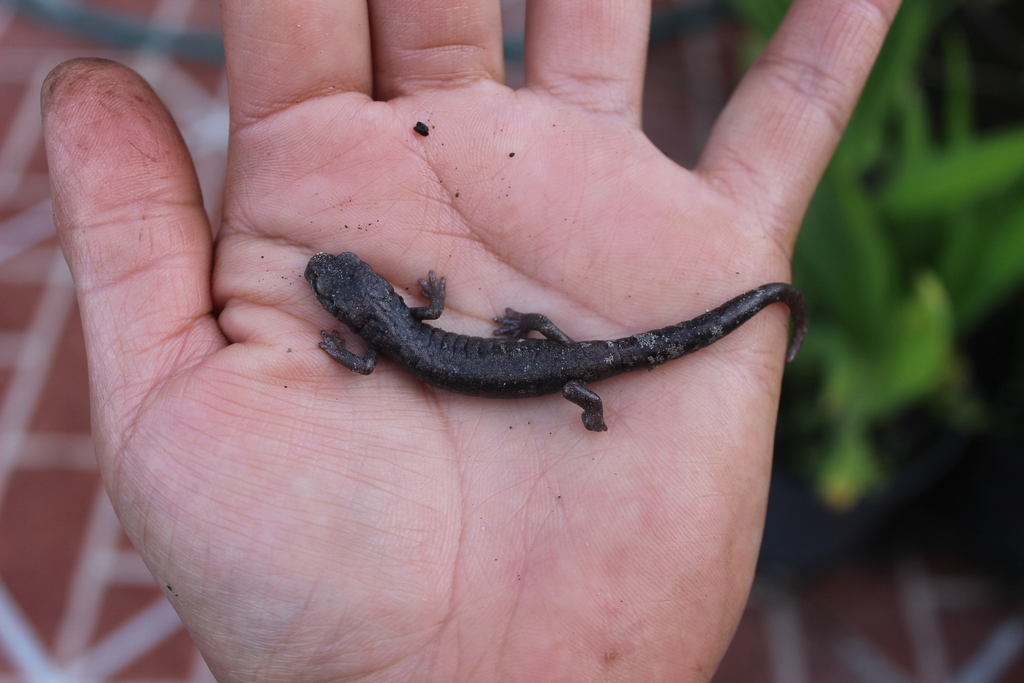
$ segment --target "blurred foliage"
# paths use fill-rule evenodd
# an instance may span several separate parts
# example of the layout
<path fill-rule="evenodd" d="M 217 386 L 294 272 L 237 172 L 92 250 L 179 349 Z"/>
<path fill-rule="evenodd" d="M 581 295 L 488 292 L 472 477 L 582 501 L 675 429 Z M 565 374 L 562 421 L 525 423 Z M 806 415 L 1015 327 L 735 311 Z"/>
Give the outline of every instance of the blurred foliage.
<path fill-rule="evenodd" d="M 812 315 L 811 332 L 788 377 L 786 408 L 779 426 L 791 436 L 781 457 L 811 477 L 823 499 L 837 509 L 849 508 L 884 481 L 898 461 L 878 448 L 876 433 L 911 412 L 925 410 L 962 430 L 983 427 L 985 411 L 970 390 L 969 366 L 961 351 L 965 337 L 1024 283 L 1024 126 L 981 133 L 974 124 L 971 52 L 962 32 L 947 19 L 960 3 L 949 0 L 904 0 L 852 119 L 808 211 L 794 255 L 794 281 L 808 297 Z M 752 27 L 751 56 L 763 47 L 786 13 L 789 0 L 730 0 L 734 10 Z M 921 73 L 930 46 L 940 45 L 944 77 L 941 102 L 928 101 Z"/>

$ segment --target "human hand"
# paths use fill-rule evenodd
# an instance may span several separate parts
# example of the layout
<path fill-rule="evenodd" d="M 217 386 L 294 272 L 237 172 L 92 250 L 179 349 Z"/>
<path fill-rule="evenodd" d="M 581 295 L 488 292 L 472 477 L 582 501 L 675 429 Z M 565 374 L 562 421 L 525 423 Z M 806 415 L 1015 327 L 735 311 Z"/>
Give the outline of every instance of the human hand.
<path fill-rule="evenodd" d="M 402 290 L 433 269 L 449 278 L 444 328 L 485 336 L 504 307 L 542 311 L 573 338 L 610 338 L 680 321 L 764 282 L 785 279 L 797 227 L 897 7 L 897 0 L 801 0 L 724 110 L 695 172 L 683 170 L 659 153 L 638 128 L 649 6 L 639 0 L 534 0 L 529 11 L 526 88 L 504 87 L 498 2 L 223 0 L 232 129 L 223 220 L 214 246 L 187 151 L 162 105 L 137 75 L 111 62 L 73 61 L 56 68 L 43 86 L 44 120 L 58 231 L 76 282 L 88 347 L 96 445 L 101 471 L 123 524 L 220 681 L 437 680 L 707 680 L 724 651 L 745 604 L 760 540 L 785 339 L 785 308 L 775 306 L 708 350 L 641 375 L 618 376 L 594 387 L 604 399 L 609 433 L 585 432 L 577 408 L 557 396 L 512 402 L 456 396 L 424 387 L 384 360 L 368 378 L 341 369 L 316 346 L 319 329 L 336 327 L 301 279 L 306 260 L 316 251 L 354 251 Z M 412 132 L 418 120 L 431 126 L 428 138 Z"/>

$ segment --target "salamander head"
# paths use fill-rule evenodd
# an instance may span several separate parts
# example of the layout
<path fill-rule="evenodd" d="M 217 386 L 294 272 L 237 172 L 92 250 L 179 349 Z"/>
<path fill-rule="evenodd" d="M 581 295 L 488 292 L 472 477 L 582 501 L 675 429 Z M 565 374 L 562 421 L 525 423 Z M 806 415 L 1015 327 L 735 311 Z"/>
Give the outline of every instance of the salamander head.
<path fill-rule="evenodd" d="M 332 315 L 355 331 L 359 331 L 372 317 L 381 304 L 396 296 L 390 284 L 375 272 L 355 254 L 347 252 L 336 255 L 321 252 L 311 258 L 305 270 L 304 277 L 310 284 L 318 300 Z"/>

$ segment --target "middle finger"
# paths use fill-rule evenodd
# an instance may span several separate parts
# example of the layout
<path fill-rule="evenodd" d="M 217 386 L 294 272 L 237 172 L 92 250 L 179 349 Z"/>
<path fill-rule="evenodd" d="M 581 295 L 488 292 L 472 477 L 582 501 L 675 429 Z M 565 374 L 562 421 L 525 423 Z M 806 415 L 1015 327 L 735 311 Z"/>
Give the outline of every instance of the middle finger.
<path fill-rule="evenodd" d="M 374 69 L 375 99 L 389 99 L 445 84 L 462 83 L 485 79 L 502 82 L 504 77 L 500 6 L 496 0 L 437 0 L 429 3 L 418 0 L 378 0 L 370 3 L 371 34 Z"/>

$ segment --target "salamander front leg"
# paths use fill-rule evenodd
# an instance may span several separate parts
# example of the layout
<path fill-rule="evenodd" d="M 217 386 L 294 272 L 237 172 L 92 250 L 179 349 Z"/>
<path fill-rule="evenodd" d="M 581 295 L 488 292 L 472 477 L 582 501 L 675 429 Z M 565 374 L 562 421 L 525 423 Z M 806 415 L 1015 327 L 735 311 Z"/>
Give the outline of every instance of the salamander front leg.
<path fill-rule="evenodd" d="M 502 325 L 492 333 L 496 336 L 507 336 L 511 338 L 522 338 L 531 331 L 538 331 L 548 339 L 564 343 L 572 343 L 572 339 L 553 324 L 546 315 L 535 313 L 521 313 L 510 308 L 506 308 L 506 315 L 494 317 L 494 321 Z"/>
<path fill-rule="evenodd" d="M 434 320 L 440 317 L 444 309 L 446 278 L 442 276 L 438 281 L 433 270 L 431 270 L 427 279 L 422 279 L 418 281 L 422 289 L 422 296 L 428 299 L 429 306 L 410 308 L 409 313 L 417 320 Z"/>
<path fill-rule="evenodd" d="M 360 357 L 345 348 L 344 341 L 340 338 L 337 329 L 330 334 L 322 330 L 321 335 L 324 341 L 317 345 L 322 349 L 335 361 L 358 374 L 367 375 L 373 371 L 378 358 L 377 352 L 373 348 L 368 348 L 364 357 Z"/>
<path fill-rule="evenodd" d="M 579 380 L 571 380 L 563 386 L 563 397 L 583 408 L 582 421 L 586 429 L 592 431 L 607 431 L 607 426 L 604 421 L 603 414 L 603 404 L 601 398 L 594 392 L 586 388 L 585 384 Z"/>

